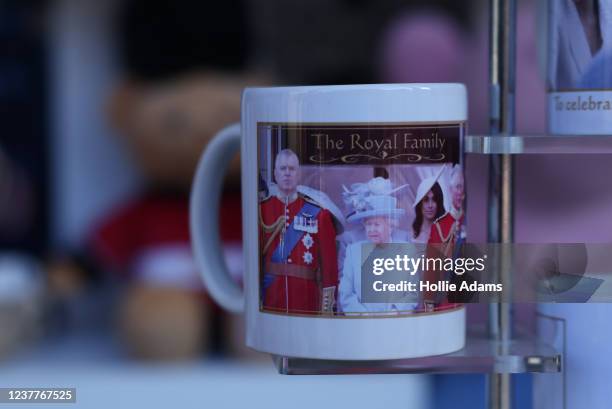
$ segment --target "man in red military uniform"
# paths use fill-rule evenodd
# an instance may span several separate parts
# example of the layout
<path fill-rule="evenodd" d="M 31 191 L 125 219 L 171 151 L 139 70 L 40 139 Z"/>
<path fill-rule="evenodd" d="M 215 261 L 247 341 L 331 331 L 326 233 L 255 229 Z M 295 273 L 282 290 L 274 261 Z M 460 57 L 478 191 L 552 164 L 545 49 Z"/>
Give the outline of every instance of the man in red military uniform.
<path fill-rule="evenodd" d="M 463 204 L 465 196 L 464 179 L 460 165 L 455 165 L 450 172 L 450 192 L 452 201 L 452 205 L 451 209 L 433 223 L 431 227 L 427 253 L 429 257 L 433 257 L 452 258 L 457 242 L 465 238 Z M 440 301 L 440 294 L 425 293 L 425 305 L 426 309 L 432 309 L 436 303 L 440 309 L 454 307 L 455 305 Z M 434 271 L 427 271 L 426 276 L 426 280 L 433 282 L 446 279 L 444 272 Z"/>
<path fill-rule="evenodd" d="M 274 174 L 278 190 L 261 202 L 259 210 L 260 224 L 260 246 L 262 257 L 261 301 L 263 309 L 278 312 L 301 314 L 333 314 L 335 305 L 338 276 L 336 241 L 336 233 L 332 213 L 311 198 L 297 191 L 299 175 L 299 160 L 295 153 L 288 149 L 284 149 L 276 156 Z"/>
<path fill-rule="evenodd" d="M 452 208 L 432 224 L 428 244 L 443 244 L 441 248 L 445 256 L 450 257 L 452 256 L 454 245 L 463 233 L 463 222 L 464 216 L 463 212 L 464 190 L 464 178 L 460 167 L 457 165 L 451 169 L 450 182 L 450 190 L 452 202 Z"/>

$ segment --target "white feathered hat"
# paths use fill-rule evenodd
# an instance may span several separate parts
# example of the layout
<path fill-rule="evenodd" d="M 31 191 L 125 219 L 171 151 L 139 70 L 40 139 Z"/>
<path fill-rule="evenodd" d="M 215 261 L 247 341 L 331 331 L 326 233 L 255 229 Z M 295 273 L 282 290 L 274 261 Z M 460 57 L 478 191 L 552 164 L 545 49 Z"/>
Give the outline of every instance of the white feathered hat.
<path fill-rule="evenodd" d="M 397 207 L 397 199 L 390 195 L 409 185 L 403 185 L 397 188 L 393 188 L 391 181 L 378 176 L 365 183 L 358 183 L 352 184 L 350 190 L 343 184 L 343 198 L 346 204 L 353 209 L 346 219 L 349 223 L 361 220 L 365 218 L 376 216 L 388 216 L 396 218 L 402 216 L 405 210 Z"/>

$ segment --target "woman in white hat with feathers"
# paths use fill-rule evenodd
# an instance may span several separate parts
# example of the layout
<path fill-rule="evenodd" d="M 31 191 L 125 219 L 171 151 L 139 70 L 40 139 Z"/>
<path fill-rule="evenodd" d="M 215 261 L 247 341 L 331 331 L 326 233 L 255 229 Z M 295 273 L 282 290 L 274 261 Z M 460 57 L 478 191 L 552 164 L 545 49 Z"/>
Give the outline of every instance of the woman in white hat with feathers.
<path fill-rule="evenodd" d="M 350 190 L 343 186 L 344 190 L 343 196 L 346 203 L 352 208 L 352 212 L 348 214 L 346 219 L 348 223 L 363 223 L 367 239 L 349 244 L 347 248 L 340 279 L 338 295 L 340 307 L 346 315 L 365 314 L 379 312 L 410 312 L 418 306 L 418 299 L 410 300 L 415 302 L 387 303 L 364 303 L 361 299 L 361 263 L 364 258 L 361 253 L 365 243 L 372 243 L 376 245 L 395 242 L 392 237 L 393 230 L 397 227 L 399 218 L 404 214 L 404 209 L 397 208 L 397 199 L 391 195 L 405 186 L 393 189 L 391 182 L 387 179 L 377 177 L 372 179 L 367 183 L 357 183 L 352 185 Z"/>

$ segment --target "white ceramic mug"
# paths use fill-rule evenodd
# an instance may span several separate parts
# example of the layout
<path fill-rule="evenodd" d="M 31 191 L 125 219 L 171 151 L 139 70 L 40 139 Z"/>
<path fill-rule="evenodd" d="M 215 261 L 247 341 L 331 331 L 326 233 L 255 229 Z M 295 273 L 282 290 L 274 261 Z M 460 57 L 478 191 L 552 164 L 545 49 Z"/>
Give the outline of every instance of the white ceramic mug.
<path fill-rule="evenodd" d="M 466 89 L 462 84 L 375 84 L 366 85 L 247 88 L 243 93 L 241 123 L 224 128 L 209 144 L 198 167 L 191 198 L 191 229 L 193 248 L 207 289 L 216 301 L 230 311 L 246 313 L 246 344 L 257 350 L 284 356 L 323 359 L 352 360 L 398 359 L 448 353 L 461 349 L 465 341 L 465 309 L 459 305 L 446 305 L 432 312 L 421 310 L 422 300 L 413 299 L 403 303 L 365 303 L 360 293 L 359 256 L 354 254 L 360 243 L 428 241 L 429 223 L 417 233 L 413 223 L 421 209 L 418 203 L 436 182 L 441 188 L 435 205 L 437 220 L 464 214 L 453 206 L 453 197 L 448 187 L 454 176 L 450 168 L 462 166 L 461 146 L 467 117 Z M 230 278 L 222 254 L 217 224 L 223 174 L 230 160 L 239 150 L 241 154 L 244 264 L 244 291 Z"/>

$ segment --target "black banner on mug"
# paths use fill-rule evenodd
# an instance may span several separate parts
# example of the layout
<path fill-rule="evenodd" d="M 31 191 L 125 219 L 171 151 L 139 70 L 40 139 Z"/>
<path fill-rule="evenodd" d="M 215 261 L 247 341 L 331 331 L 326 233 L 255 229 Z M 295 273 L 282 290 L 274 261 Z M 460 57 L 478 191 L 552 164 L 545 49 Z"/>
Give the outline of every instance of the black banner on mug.
<path fill-rule="evenodd" d="M 285 140 L 290 148 L 295 151 L 303 165 L 373 165 L 459 163 L 460 137 L 464 129 L 462 124 L 384 125 L 313 125 L 269 124 L 270 130 L 274 138 Z"/>

